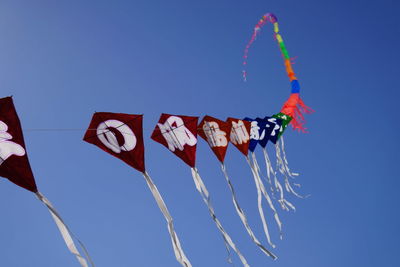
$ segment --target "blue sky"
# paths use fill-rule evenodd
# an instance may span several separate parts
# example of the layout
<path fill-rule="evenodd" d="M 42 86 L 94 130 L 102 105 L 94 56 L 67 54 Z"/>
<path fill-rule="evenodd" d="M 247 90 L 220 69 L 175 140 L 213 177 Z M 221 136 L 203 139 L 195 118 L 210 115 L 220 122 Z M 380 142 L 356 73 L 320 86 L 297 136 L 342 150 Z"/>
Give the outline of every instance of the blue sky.
<path fill-rule="evenodd" d="M 279 242 L 276 228 L 272 232 L 279 258 L 275 263 L 260 252 L 247 235 L 232 205 L 229 191 L 217 161 L 205 142 L 198 141 L 197 166 L 210 192 L 218 216 L 252 266 L 306 266 L 310 267 L 365 266 L 396 266 L 400 219 L 398 211 L 398 123 L 398 48 L 400 44 L 398 14 L 399 4 L 395 1 L 209 1 L 0 1 L 0 83 L 2 96 L 12 95 L 23 126 L 29 156 L 39 190 L 52 201 L 76 234 L 87 246 L 97 266 L 112 267 L 138 266 L 155 267 L 179 266 L 173 254 L 165 222 L 140 173 L 95 147 L 83 142 L 82 138 L 94 111 L 104 111 L 143 114 L 147 167 L 172 213 L 184 250 L 194 266 L 228 266 L 224 245 L 193 183 L 188 166 L 149 138 L 161 112 L 197 116 L 210 115 L 218 118 L 267 116 L 277 112 L 289 94 L 290 88 L 279 51 L 272 37 L 272 27 L 267 25 L 250 52 L 247 83 L 241 80 L 242 52 L 258 19 L 266 12 L 274 12 L 279 19 L 281 31 L 290 55 L 297 58 L 294 68 L 302 87 L 302 98 L 317 112 L 307 117 L 308 135 L 287 130 L 285 137 L 290 166 L 301 174 L 302 193 L 313 195 L 305 200 L 291 198 L 297 207 L 297 213 L 280 212 L 284 226 L 284 240 Z M 0 251 L 0 266 L 14 267 L 43 266 L 79 266 L 74 257 L 68 252 L 47 210 L 31 193 L 0 179 Z M 256 190 L 248 167 L 242 155 L 231 146 L 228 150 L 226 164 L 241 203 L 257 236 L 265 243 L 256 205 Z M 35 129 L 79 129 L 75 131 L 35 131 Z M 236 267 L 241 262 L 234 256 Z"/>

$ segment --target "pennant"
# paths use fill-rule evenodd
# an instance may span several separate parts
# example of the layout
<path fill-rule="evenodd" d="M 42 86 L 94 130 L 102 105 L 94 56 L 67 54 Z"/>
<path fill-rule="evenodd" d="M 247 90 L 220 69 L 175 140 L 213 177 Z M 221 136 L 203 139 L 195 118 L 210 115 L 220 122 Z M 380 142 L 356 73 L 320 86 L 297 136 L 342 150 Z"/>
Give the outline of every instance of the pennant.
<path fill-rule="evenodd" d="M 97 146 L 106 152 L 118 158 L 137 170 L 143 173 L 145 170 L 143 133 L 142 124 L 143 116 L 118 113 L 102 112 L 96 112 L 93 116 L 89 127 L 84 136 L 83 140 Z"/>
<path fill-rule="evenodd" d="M 197 127 L 198 117 L 183 116 L 166 114 L 162 114 L 151 136 L 153 140 L 163 145 L 180 158 L 188 165 L 193 168 L 195 167 L 196 151 L 197 139 Z"/>
<path fill-rule="evenodd" d="M 227 121 L 230 125 L 231 123 L 230 141 L 238 150 L 246 156 L 248 155 L 249 146 L 250 142 L 250 135 L 251 123 L 247 121 L 233 118 L 228 118 Z"/>
<path fill-rule="evenodd" d="M 34 193 L 38 191 L 28 158 L 24 141 L 21 125 L 11 97 L 0 98 L 0 176 L 5 177 L 15 184 Z"/>
<path fill-rule="evenodd" d="M 214 153 L 220 162 L 223 164 L 230 138 L 231 124 L 209 116 L 205 116 L 198 126 L 198 134 L 207 142 Z"/>

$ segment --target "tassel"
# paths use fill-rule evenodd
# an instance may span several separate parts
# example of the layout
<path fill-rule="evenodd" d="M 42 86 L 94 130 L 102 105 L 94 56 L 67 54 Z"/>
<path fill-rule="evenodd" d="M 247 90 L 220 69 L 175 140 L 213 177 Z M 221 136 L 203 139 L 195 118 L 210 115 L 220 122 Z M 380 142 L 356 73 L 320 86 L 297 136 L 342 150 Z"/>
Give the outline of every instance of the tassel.
<path fill-rule="evenodd" d="M 281 110 L 281 112 L 293 118 L 291 122 L 292 127 L 296 130 L 303 132 L 306 132 L 305 123 L 304 113 L 311 113 L 315 111 L 311 109 L 311 108 L 305 105 L 303 101 L 300 97 L 299 93 L 292 93 L 289 98 L 284 104 Z"/>
<path fill-rule="evenodd" d="M 184 267 L 192 267 L 191 263 L 187 258 L 182 248 L 178 237 L 174 229 L 173 220 L 163 199 L 156 186 L 147 172 L 146 171 L 142 173 L 153 196 L 156 201 L 159 208 L 163 214 L 168 224 L 168 229 L 172 243 L 175 255 L 178 262 Z"/>
<path fill-rule="evenodd" d="M 249 265 L 244 257 L 238 249 L 230 237 L 225 230 L 217 217 L 216 217 L 214 209 L 212 205 L 208 190 L 207 189 L 205 185 L 198 172 L 197 168 L 193 167 L 192 169 L 191 167 L 192 176 L 196 186 L 196 188 L 200 194 L 202 196 L 203 200 L 207 206 L 210 214 L 216 225 L 218 229 L 221 233 L 228 251 L 229 251 L 229 249 L 228 245 L 235 251 L 242 263 L 244 267 L 249 267 Z"/>
<path fill-rule="evenodd" d="M 79 239 L 75 237 L 63 220 L 52 204 L 44 195 L 39 192 L 34 193 L 40 201 L 43 202 L 48 209 L 54 220 L 70 252 L 75 255 L 77 259 L 82 267 L 88 267 L 86 259 L 82 256 L 80 254 L 76 247 L 74 242 L 73 237 L 77 240 L 83 251 L 87 259 L 90 263 L 92 267 L 95 266 L 89 255 L 87 250 L 83 244 Z"/>

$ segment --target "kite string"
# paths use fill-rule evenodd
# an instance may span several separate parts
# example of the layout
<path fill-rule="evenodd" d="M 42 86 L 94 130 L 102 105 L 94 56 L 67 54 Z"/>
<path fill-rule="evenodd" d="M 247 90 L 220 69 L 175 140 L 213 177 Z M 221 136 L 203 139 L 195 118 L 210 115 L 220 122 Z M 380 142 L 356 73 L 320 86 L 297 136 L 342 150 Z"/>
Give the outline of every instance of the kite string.
<path fill-rule="evenodd" d="M 151 192 L 152 192 L 153 196 L 156 201 L 159 208 L 163 214 L 168 224 L 168 229 L 172 243 L 175 255 L 177 260 L 182 266 L 187 267 L 192 267 L 191 263 L 187 258 L 182 248 L 178 237 L 174 229 L 173 219 L 169 212 L 167 207 L 163 199 L 156 186 L 147 172 L 147 171 L 142 173 Z"/>
<path fill-rule="evenodd" d="M 241 261 L 243 265 L 243 266 L 248 267 L 250 266 L 247 262 L 245 258 L 238 249 L 234 243 L 231 238 L 227 233 L 218 219 L 215 214 L 215 212 L 211 202 L 210 196 L 208 191 L 202 179 L 201 178 L 197 168 L 193 167 L 191 169 L 192 175 L 196 188 L 202 197 L 208 208 L 209 212 L 217 227 L 221 233 L 225 242 L 226 243 L 235 251 Z"/>
<path fill-rule="evenodd" d="M 86 248 L 82 242 L 72 233 L 59 214 L 50 201 L 40 192 L 35 193 L 39 200 L 45 204 L 53 218 L 66 244 L 71 253 L 75 255 L 79 262 L 82 267 L 88 267 L 87 261 L 80 254 L 76 247 L 72 237 L 76 239 L 82 248 L 86 257 L 90 263 L 92 267 L 95 266 Z"/>
<path fill-rule="evenodd" d="M 272 257 L 272 259 L 276 260 L 277 256 L 263 246 L 259 240 L 256 237 L 251 229 L 246 216 L 244 212 L 241 208 L 237 200 L 234 188 L 231 182 L 227 173 L 225 164 L 221 162 L 221 168 L 223 172 L 231 192 L 232 196 L 232 200 L 236 210 L 239 216 L 249 235 L 253 241 L 260 249 L 260 250 L 268 256 Z"/>

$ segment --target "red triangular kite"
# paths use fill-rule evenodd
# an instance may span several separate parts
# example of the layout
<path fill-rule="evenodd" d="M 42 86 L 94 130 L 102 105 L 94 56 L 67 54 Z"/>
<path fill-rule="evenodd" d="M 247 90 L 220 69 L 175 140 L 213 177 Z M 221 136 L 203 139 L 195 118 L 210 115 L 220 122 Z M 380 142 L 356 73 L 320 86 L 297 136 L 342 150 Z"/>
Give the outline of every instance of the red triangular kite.
<path fill-rule="evenodd" d="M 96 112 L 93 116 L 91 122 L 83 140 L 97 146 L 106 152 L 120 159 L 132 167 L 143 173 L 145 171 L 144 154 L 144 148 L 142 122 L 143 116 L 118 113 L 102 112 Z"/>
<path fill-rule="evenodd" d="M 198 134 L 207 142 L 214 153 L 221 163 L 225 162 L 224 161 L 230 138 L 231 124 L 209 116 L 205 116 L 198 126 Z"/>
<path fill-rule="evenodd" d="M 228 118 L 227 121 L 231 126 L 230 141 L 236 148 L 246 156 L 248 155 L 248 150 L 250 142 L 250 135 L 251 123 L 247 121 L 233 118 Z"/>
<path fill-rule="evenodd" d="M 166 114 L 162 114 L 151 136 L 153 140 L 163 145 L 180 158 L 191 167 L 194 168 L 195 166 L 196 153 L 197 137 L 197 127 L 198 117 L 183 116 Z"/>

